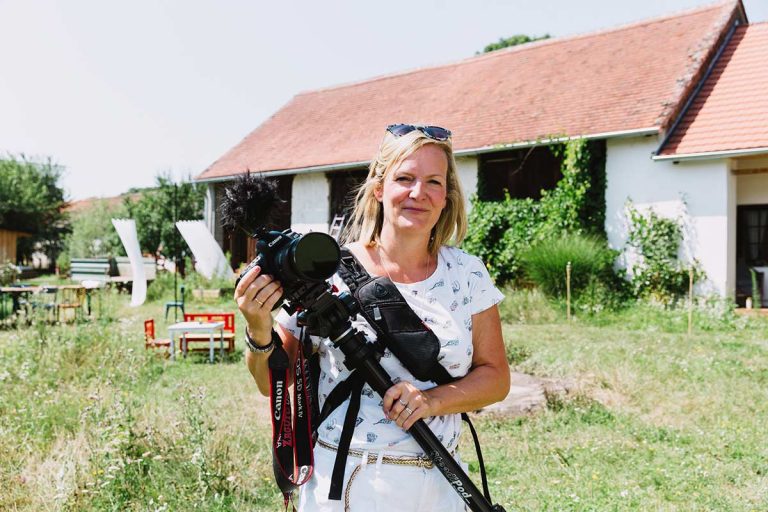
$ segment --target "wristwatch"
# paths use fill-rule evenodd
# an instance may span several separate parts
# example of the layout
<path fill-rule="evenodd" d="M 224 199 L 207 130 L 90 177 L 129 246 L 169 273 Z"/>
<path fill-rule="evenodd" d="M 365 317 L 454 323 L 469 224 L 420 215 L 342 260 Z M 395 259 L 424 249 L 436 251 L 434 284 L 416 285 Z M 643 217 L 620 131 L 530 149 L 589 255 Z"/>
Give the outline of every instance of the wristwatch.
<path fill-rule="evenodd" d="M 270 342 L 266 345 L 261 346 L 256 344 L 255 341 L 251 338 L 247 328 L 246 329 L 245 343 L 249 351 L 256 353 L 265 353 L 271 351 L 275 347 L 276 343 L 281 343 L 278 333 L 272 328 Z"/>

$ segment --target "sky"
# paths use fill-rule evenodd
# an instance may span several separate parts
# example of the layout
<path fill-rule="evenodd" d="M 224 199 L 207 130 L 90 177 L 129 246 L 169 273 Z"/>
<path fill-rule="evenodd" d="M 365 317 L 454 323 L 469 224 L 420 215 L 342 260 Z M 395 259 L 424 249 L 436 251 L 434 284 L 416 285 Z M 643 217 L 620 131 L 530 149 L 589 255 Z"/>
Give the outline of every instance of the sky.
<path fill-rule="evenodd" d="M 515 34 L 563 36 L 586 33 L 710 4 L 710 0 L 473 0 L 391 0 L 384 2 L 345 0 L 271 0 L 133 0 L 129 2 L 102 0 L 0 0 L 0 155 L 21 155 L 41 159 L 49 157 L 64 168 L 61 184 L 70 200 L 118 195 L 133 187 L 152 186 L 158 173 L 170 173 L 176 180 L 199 174 L 298 93 L 422 67 L 443 64 L 473 56 L 487 44 Z M 751 23 L 768 20 L 768 0 L 742 0 Z"/>

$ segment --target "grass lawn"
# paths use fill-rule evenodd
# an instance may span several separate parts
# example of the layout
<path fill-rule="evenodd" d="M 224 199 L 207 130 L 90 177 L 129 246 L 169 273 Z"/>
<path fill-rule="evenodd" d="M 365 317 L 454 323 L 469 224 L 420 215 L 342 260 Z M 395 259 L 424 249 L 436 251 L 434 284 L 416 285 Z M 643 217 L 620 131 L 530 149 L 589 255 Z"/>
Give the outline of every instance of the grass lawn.
<path fill-rule="evenodd" d="M 494 500 L 511 510 L 570 510 L 755 511 L 768 509 L 768 321 L 736 318 L 710 304 L 696 310 L 694 334 L 686 335 L 687 313 L 644 306 L 619 312 L 577 317 L 570 325 L 559 310 L 531 293 L 512 294 L 502 307 L 508 358 L 516 370 L 546 377 L 566 378 L 577 383 L 576 391 L 566 397 L 551 397 L 545 410 L 533 416 L 514 419 L 480 417 L 476 422 L 481 437 Z M 106 295 L 102 303 L 102 321 L 53 327 L 37 321 L 28 327 L 0 331 L 0 510 L 282 510 L 282 501 L 272 480 L 267 403 L 258 395 L 239 354 L 211 366 L 203 354 L 173 363 L 144 353 L 142 320 L 155 317 L 158 334 L 164 333 L 163 299 L 131 310 L 127 295 Z M 189 304 L 189 311 L 235 310 L 231 301 Z M 470 436 L 464 435 L 462 453 L 479 485 Z"/>

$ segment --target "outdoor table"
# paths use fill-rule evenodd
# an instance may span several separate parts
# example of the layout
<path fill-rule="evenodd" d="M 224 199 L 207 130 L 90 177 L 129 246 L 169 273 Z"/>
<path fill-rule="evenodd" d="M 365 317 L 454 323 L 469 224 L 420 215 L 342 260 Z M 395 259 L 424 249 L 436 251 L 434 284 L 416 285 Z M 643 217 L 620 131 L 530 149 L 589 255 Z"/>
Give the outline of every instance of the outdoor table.
<path fill-rule="evenodd" d="M 20 308 L 20 299 L 22 295 L 33 293 L 38 291 L 41 287 L 31 286 L 11 286 L 9 287 L 0 287 L 0 300 L 3 317 L 6 317 L 6 295 L 10 295 L 12 300 L 11 313 L 18 311 Z"/>
<path fill-rule="evenodd" d="M 210 362 L 213 363 L 214 359 L 214 334 L 217 329 L 220 333 L 221 346 L 220 349 L 222 357 L 224 352 L 223 333 L 224 321 L 208 322 L 186 321 L 176 323 L 168 326 L 170 341 L 170 346 L 171 358 L 175 360 L 175 337 L 177 333 L 180 333 L 183 340 L 186 341 L 186 334 L 194 332 L 201 333 L 208 333 L 210 344 Z M 186 348 L 186 342 L 182 345 Z M 186 356 L 186 349 L 183 355 Z"/>

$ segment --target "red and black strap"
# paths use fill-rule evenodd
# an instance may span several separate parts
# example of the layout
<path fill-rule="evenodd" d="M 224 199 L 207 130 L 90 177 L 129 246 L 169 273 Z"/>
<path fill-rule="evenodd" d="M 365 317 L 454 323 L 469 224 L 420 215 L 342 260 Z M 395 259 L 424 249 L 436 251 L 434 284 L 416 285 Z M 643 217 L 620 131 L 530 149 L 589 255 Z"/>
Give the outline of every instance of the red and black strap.
<path fill-rule="evenodd" d="M 283 495 L 286 509 L 294 491 L 311 477 L 314 467 L 311 418 L 312 414 L 311 387 L 309 373 L 309 363 L 303 348 L 299 350 L 294 368 L 295 398 L 294 421 L 292 421 L 290 393 L 288 380 L 289 358 L 278 336 L 273 333 L 276 346 L 268 360 L 270 383 L 271 418 L 273 437 L 273 470 L 277 484 Z"/>

